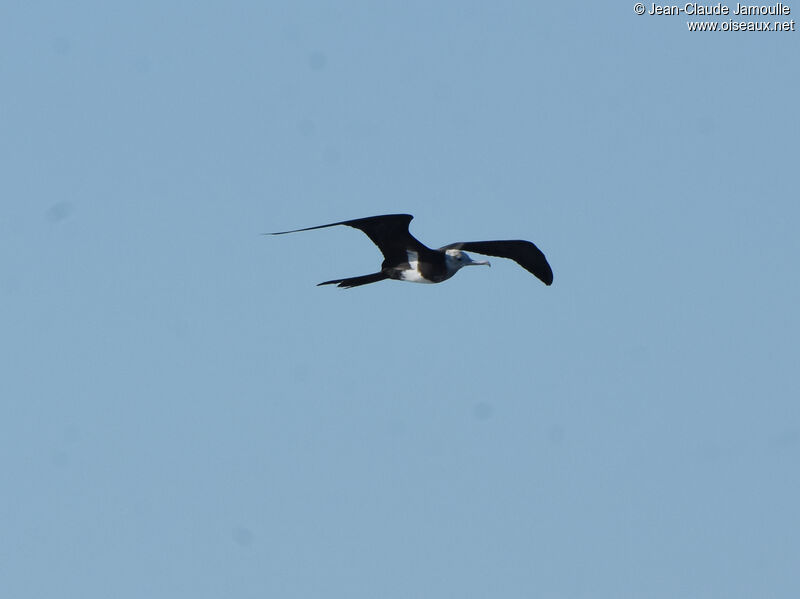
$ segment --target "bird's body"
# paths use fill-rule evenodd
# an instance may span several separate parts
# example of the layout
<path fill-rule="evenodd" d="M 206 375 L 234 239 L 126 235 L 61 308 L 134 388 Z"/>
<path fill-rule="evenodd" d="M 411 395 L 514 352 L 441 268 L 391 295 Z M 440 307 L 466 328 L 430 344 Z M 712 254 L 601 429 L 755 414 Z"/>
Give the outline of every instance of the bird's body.
<path fill-rule="evenodd" d="M 381 270 L 390 278 L 411 282 L 431 284 L 441 282 L 453 276 L 462 266 L 471 265 L 489 265 L 486 261 L 470 261 L 465 263 L 464 259 L 459 260 L 459 256 L 467 256 L 459 250 L 449 250 L 442 252 L 435 250 L 429 250 L 421 255 L 419 251 L 407 250 L 407 258 L 404 262 L 390 266 L 384 263 Z"/>
<path fill-rule="evenodd" d="M 452 277 L 460 268 L 470 265 L 490 265 L 488 261 L 473 261 L 462 249 L 482 254 L 513 259 L 547 285 L 551 285 L 553 278 L 552 271 L 544 255 L 533 243 L 521 240 L 469 242 L 458 242 L 436 249 L 428 248 L 410 234 L 408 227 L 413 216 L 406 214 L 391 214 L 351 220 L 272 234 L 277 235 L 342 225 L 353 227 L 363 231 L 378 247 L 385 257 L 380 271 L 372 274 L 349 278 L 326 281 L 318 285 L 336 284 L 340 287 L 348 288 L 376 282 L 386 278 L 419 283 L 439 283 Z"/>

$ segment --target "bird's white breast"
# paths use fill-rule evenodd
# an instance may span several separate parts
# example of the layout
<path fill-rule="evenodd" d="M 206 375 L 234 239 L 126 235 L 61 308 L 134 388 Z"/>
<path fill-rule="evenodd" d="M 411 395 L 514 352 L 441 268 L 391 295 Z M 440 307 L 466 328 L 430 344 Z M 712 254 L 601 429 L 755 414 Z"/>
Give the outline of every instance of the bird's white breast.
<path fill-rule="evenodd" d="M 422 277 L 419 269 L 418 252 L 411 250 L 407 250 L 407 256 L 410 269 L 401 272 L 401 279 L 408 282 L 425 283 L 433 283 L 433 282 Z"/>

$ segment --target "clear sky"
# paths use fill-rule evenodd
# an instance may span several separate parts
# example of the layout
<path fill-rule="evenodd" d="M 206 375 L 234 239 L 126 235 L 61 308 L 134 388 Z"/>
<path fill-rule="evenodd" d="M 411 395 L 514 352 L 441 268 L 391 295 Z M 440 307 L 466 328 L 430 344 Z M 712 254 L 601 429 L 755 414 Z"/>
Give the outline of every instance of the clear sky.
<path fill-rule="evenodd" d="M 0 597 L 372 598 L 446 597 L 705 598 L 797 597 L 800 592 L 799 207 L 800 32 L 689 33 L 684 16 L 636 16 L 632 3 L 440 2 L 44 2 L 5 2 L 0 21 Z M 412 233 L 433 247 L 460 240 L 519 238 L 536 242 L 552 263 L 556 282 L 548 288 L 513 263 L 494 258 L 492 268 L 467 269 L 440 286 L 385 282 L 347 291 L 315 283 L 377 271 L 381 255 L 360 231 L 344 227 L 271 238 L 259 234 L 390 212 L 413 213 Z"/>

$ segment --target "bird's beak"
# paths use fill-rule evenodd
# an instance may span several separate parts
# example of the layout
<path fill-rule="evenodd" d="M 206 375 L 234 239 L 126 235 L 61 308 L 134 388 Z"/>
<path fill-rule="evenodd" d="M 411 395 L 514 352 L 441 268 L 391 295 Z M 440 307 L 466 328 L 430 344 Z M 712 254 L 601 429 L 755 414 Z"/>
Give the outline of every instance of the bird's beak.
<path fill-rule="evenodd" d="M 480 260 L 482 261 L 473 261 L 468 265 L 485 265 L 490 267 L 491 265 L 489 261 L 485 260 Z"/>

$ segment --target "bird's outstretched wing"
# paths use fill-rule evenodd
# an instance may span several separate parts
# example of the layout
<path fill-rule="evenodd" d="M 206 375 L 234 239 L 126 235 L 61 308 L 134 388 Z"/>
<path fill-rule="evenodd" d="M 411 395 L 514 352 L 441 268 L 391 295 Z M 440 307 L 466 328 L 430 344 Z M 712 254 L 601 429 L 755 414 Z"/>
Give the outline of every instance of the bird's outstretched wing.
<path fill-rule="evenodd" d="M 367 235 L 370 239 L 380 250 L 386 259 L 394 263 L 400 263 L 407 260 L 407 250 L 423 251 L 430 250 L 409 233 L 409 224 L 414 216 L 407 214 L 390 214 L 350 220 L 323 225 L 282 232 L 272 233 L 274 235 L 305 231 L 343 225 L 359 229 Z"/>
<path fill-rule="evenodd" d="M 552 270 L 543 253 L 532 242 L 521 240 L 501 240 L 497 241 L 481 241 L 453 243 L 438 249 L 443 251 L 449 249 L 458 249 L 485 255 L 512 259 L 533 274 L 547 285 L 551 285 L 553 281 L 553 275 Z"/>

